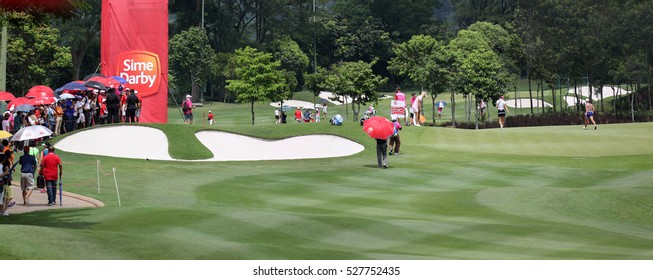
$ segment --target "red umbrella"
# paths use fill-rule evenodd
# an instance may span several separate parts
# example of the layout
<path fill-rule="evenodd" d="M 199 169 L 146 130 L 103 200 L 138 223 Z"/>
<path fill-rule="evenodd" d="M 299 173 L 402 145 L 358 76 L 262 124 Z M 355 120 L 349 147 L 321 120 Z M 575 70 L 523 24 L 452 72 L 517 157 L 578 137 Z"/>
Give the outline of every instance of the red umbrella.
<path fill-rule="evenodd" d="M 10 101 L 16 99 L 16 98 L 12 93 L 3 91 L 0 91 L 0 100 L 5 101 Z"/>
<path fill-rule="evenodd" d="M 51 88 L 44 85 L 39 85 L 32 87 L 25 96 L 26 97 L 34 98 L 39 97 L 55 97 L 54 92 Z"/>
<path fill-rule="evenodd" d="M 7 109 L 10 110 L 13 106 L 14 108 L 20 105 L 26 104 L 29 100 L 29 98 L 23 97 L 18 97 L 7 104 Z"/>
<path fill-rule="evenodd" d="M 394 124 L 386 118 L 378 116 L 374 116 L 364 121 L 363 125 L 363 129 L 371 138 L 378 139 L 386 139 L 394 134 Z"/>
<path fill-rule="evenodd" d="M 56 102 L 56 99 L 53 97 L 35 97 L 37 98 L 32 98 L 28 100 L 26 104 L 29 104 L 35 106 L 43 105 L 47 105 L 52 104 Z"/>

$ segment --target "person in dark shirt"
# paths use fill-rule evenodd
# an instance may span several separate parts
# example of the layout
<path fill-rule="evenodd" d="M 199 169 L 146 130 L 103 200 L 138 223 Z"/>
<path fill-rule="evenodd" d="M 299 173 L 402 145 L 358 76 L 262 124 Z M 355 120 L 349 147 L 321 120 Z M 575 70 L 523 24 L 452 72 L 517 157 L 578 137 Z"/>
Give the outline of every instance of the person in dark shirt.
<path fill-rule="evenodd" d="M 107 93 L 106 100 L 106 104 L 108 115 L 108 122 L 109 124 L 118 122 L 119 99 L 115 92 L 115 89 L 111 88 L 110 88 Z M 129 87 L 125 90 L 129 91 Z"/>
<path fill-rule="evenodd" d="M 131 93 L 127 98 L 126 103 L 127 101 L 126 116 L 125 122 L 133 123 L 136 122 L 135 118 L 135 114 L 137 107 L 138 109 L 139 100 L 138 98 L 132 90 Z"/>
<path fill-rule="evenodd" d="M 20 185 L 21 187 L 24 206 L 29 206 L 29 198 L 36 187 L 34 173 L 35 174 L 37 170 L 37 162 L 35 157 L 30 154 L 30 147 L 25 145 L 24 150 L 24 154 L 19 158 L 19 162 L 21 165 L 21 181 Z"/>

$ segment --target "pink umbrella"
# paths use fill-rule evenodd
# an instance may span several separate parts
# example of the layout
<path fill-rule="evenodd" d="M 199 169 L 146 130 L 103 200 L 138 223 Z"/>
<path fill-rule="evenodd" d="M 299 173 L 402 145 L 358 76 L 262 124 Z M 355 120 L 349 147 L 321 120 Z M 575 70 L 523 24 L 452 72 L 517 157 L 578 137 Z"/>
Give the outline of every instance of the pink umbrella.
<path fill-rule="evenodd" d="M 55 97 L 54 92 L 51 88 L 44 85 L 39 85 L 32 87 L 25 96 L 26 97 L 30 98 L 43 97 Z"/>
<path fill-rule="evenodd" d="M 0 91 L 0 100 L 7 101 L 11 101 L 17 98 L 12 94 L 12 93 L 4 91 Z"/>
<path fill-rule="evenodd" d="M 26 104 L 29 100 L 29 98 L 23 97 L 19 97 L 15 99 L 7 104 L 7 109 L 10 110 L 11 110 L 12 106 L 14 108 L 20 105 Z"/>
<path fill-rule="evenodd" d="M 374 116 L 364 121 L 363 125 L 363 129 L 371 138 L 378 139 L 386 139 L 394 134 L 394 124 L 386 118 L 378 116 Z"/>
<path fill-rule="evenodd" d="M 26 104 L 29 104 L 35 106 L 43 105 L 47 105 L 52 104 L 56 102 L 56 99 L 53 97 L 35 97 L 37 98 L 32 98 L 28 100 Z"/>

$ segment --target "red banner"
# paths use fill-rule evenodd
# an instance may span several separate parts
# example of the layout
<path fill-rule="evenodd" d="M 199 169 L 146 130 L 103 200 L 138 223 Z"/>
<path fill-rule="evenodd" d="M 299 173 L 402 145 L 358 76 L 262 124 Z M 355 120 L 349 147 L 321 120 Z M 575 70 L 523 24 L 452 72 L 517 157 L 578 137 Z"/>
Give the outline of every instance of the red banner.
<path fill-rule="evenodd" d="M 102 5 L 101 38 L 101 58 L 102 74 L 106 76 L 119 76 L 127 80 L 127 87 L 138 90 L 138 96 L 142 98 L 141 122 L 167 123 L 168 67 L 168 0 L 103 0 Z"/>

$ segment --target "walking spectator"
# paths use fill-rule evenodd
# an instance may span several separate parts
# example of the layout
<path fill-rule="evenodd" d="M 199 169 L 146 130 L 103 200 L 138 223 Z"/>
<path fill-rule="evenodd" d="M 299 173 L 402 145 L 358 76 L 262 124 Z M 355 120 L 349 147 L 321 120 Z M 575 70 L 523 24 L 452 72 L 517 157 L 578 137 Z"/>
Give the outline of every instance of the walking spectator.
<path fill-rule="evenodd" d="M 0 169 L 2 173 L 0 175 L 0 198 L 2 201 L 2 205 L 0 208 L 0 213 L 2 213 L 2 216 L 9 216 L 7 209 L 15 205 L 15 202 L 12 202 L 13 194 L 11 186 L 10 177 L 10 171 L 9 173 L 10 166 L 7 161 L 4 154 L 0 154 Z"/>
<path fill-rule="evenodd" d="M 29 153 L 30 151 L 30 147 L 24 147 L 24 154 L 19 158 L 19 162 L 21 165 L 21 182 L 20 184 L 22 193 L 23 201 L 23 206 L 29 206 L 29 199 L 33 191 L 36 187 L 35 182 L 35 174 L 37 170 L 37 162 L 35 157 Z"/>
<path fill-rule="evenodd" d="M 184 116 L 184 124 L 188 124 L 192 125 L 193 123 L 193 113 L 192 115 L 193 105 L 191 99 L 191 95 L 187 95 L 186 98 L 182 104 L 182 109 Z"/>
<path fill-rule="evenodd" d="M 395 117 L 392 117 L 392 121 L 394 126 L 394 134 L 390 137 L 389 144 L 389 155 L 399 155 L 400 148 L 401 142 L 399 134 L 399 131 L 402 130 L 401 122 Z"/>
<path fill-rule="evenodd" d="M 278 108 L 276 108 L 274 112 L 275 119 L 275 121 L 276 119 L 275 124 L 279 124 L 281 120 L 280 117 L 280 109 Z"/>
<path fill-rule="evenodd" d="M 377 156 L 377 161 L 379 168 L 384 168 L 384 169 L 388 167 L 387 153 L 388 151 L 388 140 L 386 139 L 375 139 L 377 143 L 377 150 L 376 148 Z"/>
<path fill-rule="evenodd" d="M 586 99 L 585 106 L 585 120 L 584 129 L 586 129 L 590 121 L 592 122 L 594 126 L 594 130 L 598 129 L 595 121 L 594 118 L 594 107 L 590 99 Z"/>
<path fill-rule="evenodd" d="M 48 206 L 55 205 L 56 203 L 56 194 L 57 180 L 62 179 L 63 168 L 61 160 L 58 155 L 55 154 L 55 146 L 49 146 L 48 149 L 49 152 L 47 156 L 44 157 L 40 164 L 40 168 L 46 182 L 46 185 L 48 197 Z"/>
<path fill-rule="evenodd" d="M 505 100 L 503 95 L 501 95 L 499 100 L 497 100 L 496 105 L 498 111 L 498 115 L 500 127 L 501 130 L 503 130 L 505 124 L 505 120 L 506 116 L 509 112 L 508 108 L 507 108 Z"/>

